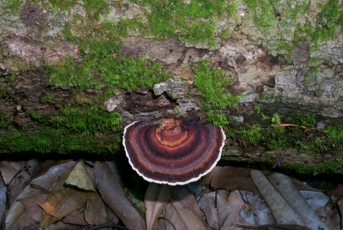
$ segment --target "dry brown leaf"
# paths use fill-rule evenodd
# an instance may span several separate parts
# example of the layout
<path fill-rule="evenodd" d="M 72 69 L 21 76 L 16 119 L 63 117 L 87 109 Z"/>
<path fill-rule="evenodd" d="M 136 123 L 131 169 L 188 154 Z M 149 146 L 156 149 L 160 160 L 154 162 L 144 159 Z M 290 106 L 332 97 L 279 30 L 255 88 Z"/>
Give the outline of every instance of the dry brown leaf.
<path fill-rule="evenodd" d="M 200 197 L 198 201 L 199 208 L 203 211 L 206 217 L 206 221 L 211 228 L 215 230 L 219 229 L 218 216 L 217 207 L 215 206 L 219 204 L 217 204 L 216 195 L 217 191 L 209 193 L 208 193 Z"/>
<path fill-rule="evenodd" d="M 198 181 L 196 183 L 203 185 L 210 185 L 211 183 L 211 181 L 213 177 L 216 173 L 216 172 L 222 168 L 223 167 L 217 166 L 212 170 L 212 171 L 204 176 Z"/>
<path fill-rule="evenodd" d="M 55 223 L 50 225 L 46 228 L 43 230 L 79 230 L 80 228 L 80 226 L 75 225 L 67 224 L 61 221 L 59 221 Z"/>
<path fill-rule="evenodd" d="M 204 218 L 203 214 L 199 207 L 197 202 L 193 194 L 188 190 L 187 186 L 176 186 L 175 188 L 174 186 L 173 197 L 174 199 L 183 203 L 184 204 L 201 220 Z"/>
<path fill-rule="evenodd" d="M 76 189 L 72 186 L 65 185 L 65 182 L 69 176 L 69 175 L 80 170 L 77 166 L 75 171 L 73 170 L 62 175 L 55 184 L 48 196 L 46 204 L 48 203 L 55 208 L 57 214 L 53 216 L 48 214 L 50 213 L 43 212 L 41 223 L 40 227 L 44 229 L 44 228 L 57 221 L 61 219 L 70 213 L 86 205 L 88 201 L 94 199 L 97 195 L 97 193 L 92 191 L 81 189 L 80 188 Z M 89 179 L 89 175 L 87 178 L 87 174 L 82 174 L 77 173 L 80 177 L 84 177 L 85 180 Z M 79 166 L 83 167 L 85 164 L 78 163 Z M 85 183 L 91 183 L 90 181 Z M 86 170 L 82 170 L 85 172 L 86 173 Z"/>
<path fill-rule="evenodd" d="M 207 228 L 204 224 L 201 218 L 200 218 L 185 204 L 181 202 L 176 200 L 171 200 L 173 201 L 168 203 L 165 209 L 165 217 L 167 220 L 165 223 L 168 230 L 183 229 L 189 229 L 206 230 Z"/>
<path fill-rule="evenodd" d="M 6 229 L 26 229 L 24 228 L 31 229 L 37 229 L 38 227 L 33 228 L 31 227 L 37 223 L 28 215 L 22 202 L 14 202 L 10 207 L 10 209 L 8 210 L 5 222 L 6 224 Z M 34 179 L 30 182 L 34 184 L 38 184 L 45 188 L 50 188 L 52 184 L 54 184 L 59 176 L 68 171 L 76 162 L 68 162 L 68 163 L 57 166 L 52 167 L 46 174 Z M 21 192 L 17 197 L 17 201 L 30 197 L 36 194 L 41 191 L 37 190 L 28 185 Z"/>
<path fill-rule="evenodd" d="M 337 200 L 342 198 L 343 196 L 343 186 L 342 184 L 338 184 L 336 188 L 332 190 L 329 191 L 328 194 L 330 196 L 332 200 L 336 202 Z"/>
<path fill-rule="evenodd" d="M 147 229 L 150 230 L 152 229 L 163 209 L 167 204 L 167 202 L 171 199 L 173 187 L 168 185 L 161 185 L 153 183 L 150 183 L 146 191 L 144 201 L 145 206 L 146 210 L 145 217 L 146 219 Z"/>
<path fill-rule="evenodd" d="M 229 166 L 225 166 L 227 167 L 222 167 L 217 170 L 212 178 L 211 182 L 211 186 L 216 189 L 237 190 L 244 190 L 256 193 L 258 193 L 258 189 L 257 188 L 253 182 L 250 175 L 250 169 L 248 168 L 235 167 Z"/>
<path fill-rule="evenodd" d="M 248 205 L 247 207 L 244 207 L 244 209 L 241 213 L 241 217 L 240 221 L 252 224 L 266 225 L 267 224 L 275 224 L 274 218 L 273 217 L 268 207 L 265 202 L 260 195 L 246 191 L 239 191 L 239 193 L 242 198 Z M 253 217 L 252 219 L 249 217 Z"/>
<path fill-rule="evenodd" d="M 235 221 L 239 221 L 240 217 L 240 212 L 244 204 L 243 200 L 242 199 L 238 193 L 238 191 L 232 191 L 229 196 L 228 201 L 229 206 L 228 209 L 230 210 L 229 214 L 226 218 L 226 219 L 224 223 L 222 227 L 221 225 L 221 229 L 230 229 L 233 224 Z"/>
<path fill-rule="evenodd" d="M 85 219 L 85 214 L 83 208 L 76 210 L 72 212 L 65 216 L 62 220 L 64 223 L 76 225 L 80 225 L 84 226 L 89 224 L 88 223 Z"/>
<path fill-rule="evenodd" d="M 19 230 L 24 229 L 28 227 L 29 226 L 35 225 L 36 221 L 34 221 L 26 211 L 23 204 L 20 202 L 14 202 L 17 204 L 15 208 L 11 210 L 10 208 L 10 212 L 7 214 L 6 218 L 6 223 L 5 221 L 6 228 L 4 229 Z"/>
<path fill-rule="evenodd" d="M 88 202 L 87 206 L 85 210 L 85 218 L 88 223 L 92 225 L 98 225 L 106 222 L 107 221 L 107 217 L 106 206 L 101 198 L 102 197 L 97 196 L 97 197 L 89 202 Z"/>
<path fill-rule="evenodd" d="M 53 216 L 58 217 L 56 211 L 55 207 L 50 204 L 49 202 L 46 202 L 42 204 L 38 204 L 46 213 Z"/>
<path fill-rule="evenodd" d="M 16 168 L 22 166 L 15 175 L 13 175 L 12 181 L 8 182 L 10 183 L 7 187 L 9 196 L 8 197 L 8 205 L 12 205 L 12 204 L 18 196 L 23 190 L 26 186 L 31 180 L 31 176 L 37 164 L 37 160 L 29 160 L 31 161 L 20 162 L 22 163 L 16 162 L 10 162 L 10 165 L 17 165 L 13 168 Z"/>
<path fill-rule="evenodd" d="M 262 170 L 267 178 L 282 197 L 291 207 L 297 214 L 302 221 L 303 221 L 305 226 L 311 229 L 328 229 L 324 222 L 323 222 L 309 205 L 300 193 L 294 186 L 289 178 L 285 175 L 280 173 L 272 172 L 268 170 Z"/>
<path fill-rule="evenodd" d="M 42 208 L 38 205 L 45 202 L 48 196 L 49 195 L 41 192 L 42 191 L 37 191 L 37 193 L 30 197 L 18 200 L 21 201 L 24 205 L 25 209 L 32 219 L 38 222 L 40 222 L 42 217 Z"/>
<path fill-rule="evenodd" d="M 327 205 L 316 210 L 317 215 L 323 220 L 329 229 L 341 229 L 341 222 L 342 220 L 340 214 L 341 212 L 336 208 L 331 205 L 333 204 L 327 204 Z"/>
<path fill-rule="evenodd" d="M 254 182 L 258 188 L 262 196 L 266 202 L 272 213 L 275 219 L 276 223 L 291 224 L 304 226 L 304 223 L 298 215 L 276 190 L 275 188 L 265 176 L 262 171 L 255 169 L 251 169 L 251 176 Z"/>
<path fill-rule="evenodd" d="M 106 206 L 106 210 L 107 218 L 108 221 L 112 221 L 114 224 L 118 224 L 119 223 L 119 219 L 113 212 L 110 208 Z"/>
<path fill-rule="evenodd" d="M 129 229 L 138 229 L 143 230 L 147 228 L 145 222 L 138 212 L 132 205 L 127 198 L 122 187 L 121 188 L 120 178 L 115 165 L 114 162 L 102 162 L 96 161 L 94 167 L 97 188 L 103 200 L 120 219 Z"/>
<path fill-rule="evenodd" d="M 258 194 L 260 193 L 251 179 L 250 172 L 250 168 L 244 168 L 229 166 L 220 167 L 222 166 L 216 166 L 211 172 L 202 178 L 198 181 L 196 183 L 203 185 L 210 185 L 216 189 L 237 190 L 241 190 L 248 191 Z M 308 190 L 315 191 L 317 190 L 306 185 L 302 182 L 294 178 L 290 177 L 295 187 L 299 190 Z"/>
<path fill-rule="evenodd" d="M 37 171 L 37 175 L 33 178 L 37 178 L 43 175 L 51 168 L 55 166 L 61 165 L 66 163 L 71 162 L 70 158 L 69 160 L 48 160 L 44 161 L 40 167 L 38 173 Z"/>
<path fill-rule="evenodd" d="M 1 161 L 0 164 L 0 169 L 3 180 L 6 185 L 8 185 L 10 182 L 19 171 L 21 169 L 22 169 L 25 164 L 25 162 L 21 161 L 20 162 L 8 161 Z"/>

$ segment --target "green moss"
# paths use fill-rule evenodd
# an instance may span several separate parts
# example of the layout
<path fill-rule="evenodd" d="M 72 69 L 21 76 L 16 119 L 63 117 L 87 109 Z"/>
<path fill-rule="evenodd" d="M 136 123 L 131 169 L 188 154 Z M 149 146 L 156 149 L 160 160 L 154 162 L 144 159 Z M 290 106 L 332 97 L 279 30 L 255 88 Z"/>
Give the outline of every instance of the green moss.
<path fill-rule="evenodd" d="M 202 59 L 197 66 L 193 66 L 194 74 L 194 78 L 193 80 L 199 91 L 199 94 L 203 97 L 202 109 L 208 113 L 208 118 L 210 122 L 222 125 L 224 125 L 228 123 L 224 115 L 212 113 L 213 110 L 218 110 L 230 108 L 236 108 L 237 104 L 241 97 L 242 96 L 232 96 L 228 91 L 227 87 L 231 85 L 231 77 L 225 75 L 225 73 L 221 70 L 215 68 L 217 67 L 211 67 L 209 62 Z M 215 119 L 219 119 L 216 123 Z"/>
<path fill-rule="evenodd" d="M 206 43 L 210 46 L 216 46 L 216 42 L 213 40 L 209 40 L 208 38 L 213 36 L 215 32 L 214 29 L 214 25 L 211 24 L 205 21 L 206 22 L 197 22 L 193 23 L 189 29 L 189 32 L 187 36 L 184 40 L 184 41 L 189 42 L 192 44 L 195 44 L 199 42 L 202 43 Z"/>
<path fill-rule="evenodd" d="M 342 162 L 337 160 L 326 160 L 319 166 L 318 173 L 319 174 L 328 174 L 336 172 L 336 171 L 342 167 Z"/>
<path fill-rule="evenodd" d="M 70 9 L 72 7 L 77 3 L 77 0 L 48 0 L 50 4 L 51 4 L 54 9 L 54 10 L 61 9 L 62 11 L 66 11 Z"/>
<path fill-rule="evenodd" d="M 231 76 L 226 76 L 223 71 L 215 67 L 211 67 L 209 62 L 205 60 L 201 60 L 197 66 L 193 66 L 194 74 L 194 83 L 197 87 L 201 96 L 204 98 L 203 107 L 206 110 L 216 109 L 235 108 L 241 96 L 233 96 L 228 92 L 227 87 L 231 85 Z"/>
<path fill-rule="evenodd" d="M 289 122 L 293 122 L 293 123 L 301 126 L 312 127 L 314 126 L 316 121 L 315 118 L 315 114 L 307 114 L 301 111 L 298 111 L 296 116 L 295 119 L 289 119 Z"/>
<path fill-rule="evenodd" d="M 53 125 L 57 128 L 63 127 L 68 129 L 73 132 L 81 134 L 93 134 L 97 132 L 104 133 L 120 131 L 121 127 L 120 123 L 122 118 L 120 114 L 116 112 L 109 112 L 101 110 L 97 105 L 95 105 L 88 108 L 71 108 L 69 107 L 62 109 L 62 114 L 52 118 Z"/>
<path fill-rule="evenodd" d="M 164 40 L 171 37 L 177 37 L 181 40 L 192 44 L 203 43 L 212 46 L 216 46 L 217 44 L 214 39 L 214 27 L 215 23 L 220 17 L 224 17 L 226 15 L 231 16 L 236 9 L 236 5 L 233 3 L 226 4 L 224 0 L 216 1 L 196 0 L 186 4 L 181 0 L 172 1 L 172 2 L 165 0 L 159 1 L 145 0 L 141 0 L 138 2 L 151 8 L 151 12 L 146 11 L 145 14 L 148 19 L 150 29 L 155 38 Z"/>
<path fill-rule="evenodd" d="M 215 111 L 212 110 L 207 112 L 207 121 L 211 123 L 215 126 L 224 126 L 228 124 L 229 123 L 225 115 L 220 113 L 215 112 Z"/>
<path fill-rule="evenodd" d="M 0 153 L 29 152 L 36 152 L 41 154 L 52 153 L 58 153 L 62 154 L 79 152 L 95 154 L 96 153 L 100 154 L 101 153 L 105 154 L 112 153 L 119 150 L 120 146 L 121 134 L 113 135 L 108 139 L 103 138 L 99 139 L 94 136 L 88 135 L 79 135 L 70 133 L 67 129 L 46 127 L 41 127 L 41 129 L 33 132 L 31 130 L 29 133 L 24 130 L 20 131 L 10 131 L 5 135 L 0 135 Z"/>
<path fill-rule="evenodd" d="M 6 130 L 13 122 L 12 112 L 10 111 L 0 111 L 0 128 L 4 130 Z"/>
<path fill-rule="evenodd" d="M 261 129 L 258 125 L 254 124 L 251 128 L 248 129 L 242 128 L 236 132 L 238 134 L 242 136 L 242 139 L 241 144 L 246 147 L 246 146 L 251 145 L 256 145 L 260 143 L 263 138 L 262 134 Z"/>
<path fill-rule="evenodd" d="M 103 15 L 109 12 L 109 7 L 108 3 L 104 0 L 83 0 L 83 2 L 86 12 L 88 16 L 89 17 L 93 19 L 99 19 L 100 15 Z M 52 6 L 54 11 L 63 10 L 61 11 L 66 11 L 77 4 L 78 0 L 48 0 L 51 5 Z"/>
<path fill-rule="evenodd" d="M 307 175 L 316 175 L 317 173 L 316 167 L 312 165 L 309 165 L 297 163 L 294 163 L 290 165 L 289 164 L 285 164 L 284 166 L 285 168 L 289 168 L 293 170 L 294 170 L 300 174 Z"/>
<path fill-rule="evenodd" d="M 249 8 L 253 9 L 254 10 L 260 5 L 260 1 L 258 0 L 245 0 L 245 2 Z"/>
<path fill-rule="evenodd" d="M 7 1 L 8 3 L 8 8 L 10 8 L 13 14 L 17 14 L 21 5 L 22 1 L 20 0 L 9 0 Z"/>
<path fill-rule="evenodd" d="M 237 6 L 236 2 L 230 2 L 229 1 L 228 6 L 226 10 L 229 16 L 234 16 L 234 15 L 237 11 Z"/>
<path fill-rule="evenodd" d="M 329 39 L 333 39 L 335 36 L 337 30 L 342 34 L 343 16 L 343 8 L 338 0 L 329 0 L 326 4 L 322 4 L 318 3 L 318 7 L 322 11 L 316 15 L 314 24 L 312 20 L 308 22 L 304 25 L 299 23 L 297 29 L 295 36 L 295 41 L 308 40 L 315 44 L 319 41 L 325 41 Z"/>
<path fill-rule="evenodd" d="M 55 95 L 53 94 L 49 95 L 45 95 L 41 97 L 40 101 L 43 103 L 48 103 L 52 102 L 53 98 L 54 100 Z"/>
<path fill-rule="evenodd" d="M 86 10 L 87 14 L 94 18 L 95 19 L 99 19 L 100 15 L 107 14 L 109 11 L 109 7 L 108 3 L 104 0 L 83 0 Z"/>
<path fill-rule="evenodd" d="M 328 144 L 331 148 L 336 149 L 341 149 L 343 146 L 343 124 L 335 124 L 334 126 L 330 126 L 325 129 L 325 134 L 327 135 L 328 139 Z"/>
<path fill-rule="evenodd" d="M 268 127 L 273 127 L 271 128 L 261 128 L 256 124 L 244 127 L 236 127 L 232 129 L 233 134 L 237 139 L 240 145 L 244 147 L 257 145 L 261 145 L 265 147 L 269 150 L 281 149 L 296 148 L 299 153 L 314 154 L 320 154 L 327 151 L 334 151 L 343 148 L 343 124 L 336 124 L 332 126 L 328 125 L 324 132 L 327 136 L 323 136 L 323 132 L 315 128 L 316 118 L 315 114 L 306 114 L 300 111 L 294 116 L 288 118 L 283 121 L 282 120 L 277 113 L 270 118 L 261 112 L 261 107 L 257 106 L 254 108 L 261 116 L 262 123 Z M 286 126 L 277 126 L 277 124 L 282 124 Z"/>
<path fill-rule="evenodd" d="M 93 57 L 88 57 L 83 63 L 77 63 L 70 57 L 69 57 L 65 66 L 46 66 L 46 69 L 50 75 L 49 84 L 56 87 L 69 86 L 77 87 L 79 89 L 85 89 L 94 87 L 98 89 L 102 83 L 106 84 L 108 88 L 108 93 L 115 93 L 114 86 L 121 87 L 128 90 L 134 90 L 141 86 L 148 86 L 152 87 L 154 84 L 170 77 L 170 75 L 164 72 L 157 62 L 149 63 L 145 58 L 135 59 L 131 57 L 124 57 L 120 59 L 112 57 L 108 57 L 108 51 L 92 50 L 89 55 L 95 54 Z M 98 69 L 98 72 L 94 74 L 91 72 Z"/>
<path fill-rule="evenodd" d="M 165 73 L 157 62 L 149 62 L 144 58 L 136 59 L 129 57 L 117 57 L 115 56 L 119 51 L 120 40 L 116 25 L 112 22 L 106 20 L 102 25 L 95 24 L 94 27 L 87 30 L 88 32 L 77 37 L 72 34 L 68 25 L 65 27 L 65 37 L 75 41 L 79 41 L 80 45 L 80 50 L 83 54 L 83 58 L 82 62 L 76 62 L 71 56 L 67 59 L 65 65 L 59 66 L 45 66 L 46 70 L 50 74 L 49 85 L 57 87 L 76 87 L 80 90 L 93 87 L 99 89 L 102 84 L 107 85 L 107 94 L 111 94 L 116 93 L 114 87 L 121 87 L 128 90 L 134 90 L 140 86 L 151 86 L 155 83 L 162 81 L 171 76 Z M 89 39 L 83 37 L 93 32 L 98 34 L 97 38 L 93 37 Z"/>
<path fill-rule="evenodd" d="M 287 163 L 284 164 L 284 167 L 289 169 L 294 170 L 300 174 L 307 175 L 327 174 L 335 173 L 338 170 L 342 167 L 342 163 L 341 161 L 333 160 L 325 160 L 322 164 L 318 165 L 305 164 L 295 163 L 291 164 Z"/>

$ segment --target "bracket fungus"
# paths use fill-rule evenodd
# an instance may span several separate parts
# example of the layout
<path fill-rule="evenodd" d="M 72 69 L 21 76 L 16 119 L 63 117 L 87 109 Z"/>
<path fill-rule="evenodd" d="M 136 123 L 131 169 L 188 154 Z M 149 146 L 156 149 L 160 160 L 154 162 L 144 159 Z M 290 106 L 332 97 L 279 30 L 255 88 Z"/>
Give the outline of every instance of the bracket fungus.
<path fill-rule="evenodd" d="M 161 184 L 178 185 L 183 185 L 195 181 L 212 170 L 220 159 L 226 136 L 222 128 L 213 126 L 208 124 L 202 124 L 195 122 L 184 122 L 180 120 L 167 119 L 162 121 L 160 125 L 148 125 L 144 122 L 133 122 L 125 127 L 123 137 L 123 144 L 130 164 L 135 171 L 147 181 Z"/>

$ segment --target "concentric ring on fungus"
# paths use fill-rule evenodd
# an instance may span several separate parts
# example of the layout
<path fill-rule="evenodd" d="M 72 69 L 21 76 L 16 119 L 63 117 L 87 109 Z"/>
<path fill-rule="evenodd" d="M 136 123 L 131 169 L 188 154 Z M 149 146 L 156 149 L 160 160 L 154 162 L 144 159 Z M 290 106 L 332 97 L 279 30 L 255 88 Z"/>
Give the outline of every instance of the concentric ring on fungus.
<path fill-rule="evenodd" d="M 143 122 L 134 122 L 125 127 L 123 137 L 123 144 L 130 164 L 135 171 L 147 181 L 161 184 L 178 185 L 186 184 L 197 180 L 208 173 L 215 167 L 221 156 L 222 149 L 224 145 L 226 137 L 224 132 L 221 127 L 217 127 L 207 124 L 201 124 L 197 122 L 184 122 L 180 120 L 168 119 L 162 121 L 160 125 L 156 125 L 150 126 Z"/>

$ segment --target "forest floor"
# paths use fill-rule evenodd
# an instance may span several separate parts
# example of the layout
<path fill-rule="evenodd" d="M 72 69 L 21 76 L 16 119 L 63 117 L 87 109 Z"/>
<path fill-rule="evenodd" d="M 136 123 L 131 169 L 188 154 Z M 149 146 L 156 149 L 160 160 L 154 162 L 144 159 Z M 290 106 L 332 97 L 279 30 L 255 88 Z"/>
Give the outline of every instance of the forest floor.
<path fill-rule="evenodd" d="M 42 162 L 35 160 L 26 161 L 0 161 L 1 176 L 0 191 L 0 214 L 2 218 L 2 229 L 85 229 L 230 229 L 341 229 L 341 217 L 343 186 L 323 181 L 302 182 L 286 175 L 265 169 L 248 168 L 228 166 L 223 167 L 217 166 L 208 174 L 198 181 L 182 186 L 159 185 L 154 183 L 146 183 L 138 177 L 134 179 L 129 179 L 121 172 L 120 165 L 107 161 L 61 160 L 55 161 L 49 160 Z M 316 188 L 308 186 L 314 184 Z M 130 183 L 135 185 L 127 187 Z"/>

